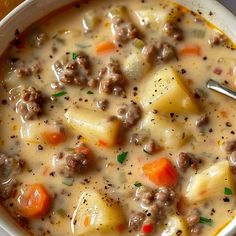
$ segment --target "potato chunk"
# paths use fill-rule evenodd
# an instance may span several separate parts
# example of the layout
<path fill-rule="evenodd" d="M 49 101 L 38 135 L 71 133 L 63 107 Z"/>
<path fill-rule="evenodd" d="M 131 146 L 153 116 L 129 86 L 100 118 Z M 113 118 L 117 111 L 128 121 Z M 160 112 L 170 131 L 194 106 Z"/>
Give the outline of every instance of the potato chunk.
<path fill-rule="evenodd" d="M 224 195 L 224 189 L 226 188 L 230 188 L 233 192 L 234 190 L 233 182 L 232 177 L 232 175 L 230 171 L 230 167 L 228 161 L 222 161 L 220 162 L 215 164 L 200 173 L 195 175 L 191 178 L 186 191 L 186 198 L 187 198 L 189 202 L 193 203 L 205 200 L 216 197 L 223 197 Z"/>
<path fill-rule="evenodd" d="M 146 115 L 141 125 L 141 129 L 146 131 L 151 134 L 152 138 L 157 140 L 159 142 L 164 144 L 165 146 L 175 148 L 173 147 L 178 147 L 184 144 L 185 140 L 186 140 L 186 136 L 184 131 L 180 124 L 176 122 L 172 122 L 167 118 L 158 114 L 154 114 L 151 112 Z"/>
<path fill-rule="evenodd" d="M 188 90 L 185 86 L 179 75 L 175 71 L 173 68 L 169 67 L 162 68 L 164 69 L 154 71 L 149 78 L 148 77 L 143 92 L 141 102 L 143 106 L 146 110 L 155 109 L 162 112 L 171 113 L 171 112 L 184 114 L 189 113 L 196 113 L 199 111 L 196 103 Z"/>
<path fill-rule="evenodd" d="M 87 235 L 85 236 L 93 235 L 97 232 L 102 232 L 111 233 L 108 235 L 113 235 L 112 233 L 120 226 L 125 224 L 125 218 L 122 210 L 116 202 L 110 198 L 95 191 L 90 190 L 86 190 L 81 196 L 74 215 L 74 221 L 76 220 L 77 223 L 74 227 L 74 233 L 77 235 Z"/>
<path fill-rule="evenodd" d="M 178 235 L 178 232 L 181 232 L 181 236 L 187 236 L 191 234 L 188 231 L 186 223 L 184 219 L 180 216 L 175 215 L 171 217 L 170 216 L 168 223 L 166 227 L 161 235 L 162 236 L 174 236 Z"/>
<path fill-rule="evenodd" d="M 113 146 L 116 142 L 120 125 L 120 121 L 108 115 L 101 111 L 92 110 L 85 108 L 71 108 L 64 114 L 69 124 L 75 129 L 77 133 L 81 135 L 90 141 L 96 144 L 102 143 L 106 146 Z"/>
<path fill-rule="evenodd" d="M 138 80 L 141 78 L 147 73 L 151 66 L 145 58 L 145 56 L 140 52 L 134 52 L 131 54 L 125 59 L 122 67 L 125 77 L 131 80 Z"/>

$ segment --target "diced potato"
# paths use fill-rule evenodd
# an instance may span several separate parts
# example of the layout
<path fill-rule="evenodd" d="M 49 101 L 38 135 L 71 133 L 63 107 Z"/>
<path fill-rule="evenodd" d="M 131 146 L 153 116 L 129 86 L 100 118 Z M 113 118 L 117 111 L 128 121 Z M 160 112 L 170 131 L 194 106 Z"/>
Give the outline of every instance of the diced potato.
<path fill-rule="evenodd" d="M 46 128 L 46 124 L 41 121 L 30 121 L 32 122 L 27 122 L 22 124 L 20 131 L 22 139 L 27 142 L 34 143 L 38 143 L 42 141 L 42 133 Z"/>
<path fill-rule="evenodd" d="M 193 203 L 205 200 L 208 200 L 215 197 L 223 197 L 224 195 L 224 189 L 226 188 L 230 188 L 233 192 L 234 190 L 234 186 L 231 173 L 230 168 L 228 161 L 225 160 L 215 164 L 200 173 L 193 176 L 190 181 L 187 188 L 186 193 L 186 197 L 189 202 Z"/>
<path fill-rule="evenodd" d="M 186 139 L 186 135 L 184 131 L 182 126 L 179 123 L 170 121 L 169 119 L 165 117 L 158 114 L 154 114 L 151 112 L 147 114 L 143 121 L 141 125 L 141 129 L 146 131 L 150 133 L 152 138 L 163 144 L 168 147 L 178 147 L 184 144 L 184 143 Z"/>
<path fill-rule="evenodd" d="M 198 113 L 199 109 L 196 103 L 180 77 L 174 69 L 170 67 L 166 67 L 162 69 L 154 71 L 149 78 L 146 78 L 147 80 L 145 85 L 143 91 L 141 102 L 144 108 L 147 110 L 155 109 L 162 112 L 171 113 L 171 112 L 178 113 L 184 113 L 182 114 L 191 113 Z"/>
<path fill-rule="evenodd" d="M 116 17 L 127 18 L 127 11 L 125 7 L 126 6 L 116 6 L 112 8 L 111 9 L 108 14 L 109 18 L 112 19 L 112 18 L 118 16 Z"/>
<path fill-rule="evenodd" d="M 109 117 L 106 113 L 99 111 L 92 110 L 84 108 L 70 108 L 65 114 L 65 116 L 69 124 L 75 129 L 77 133 L 83 136 L 91 142 L 93 142 L 96 144 L 101 142 L 107 146 L 111 146 L 115 144 L 117 139 L 118 133 L 120 126 L 120 120 Z"/>
<path fill-rule="evenodd" d="M 166 227 L 161 235 L 162 236 L 174 236 L 179 235 L 178 232 L 181 232 L 181 236 L 186 236 L 190 235 L 189 231 L 188 231 L 186 223 L 184 219 L 180 216 L 175 215 L 171 217 L 170 218 Z"/>
<path fill-rule="evenodd" d="M 175 20 L 180 13 L 177 9 L 177 7 L 173 6 L 170 10 L 166 9 L 160 8 L 157 10 L 156 8 L 140 9 L 135 11 L 135 13 L 138 18 L 140 25 L 144 27 L 150 27 L 153 29 L 158 29 L 162 27 L 166 22 L 173 21 L 174 18 Z"/>
<path fill-rule="evenodd" d="M 144 55 L 140 52 L 134 52 L 131 54 L 124 60 L 123 65 L 123 72 L 127 79 L 133 80 L 137 80 L 141 78 L 147 73 L 150 68 L 150 63 L 145 59 Z"/>
<path fill-rule="evenodd" d="M 80 236 L 83 235 L 90 236 L 94 235 L 97 231 L 106 233 L 110 232 L 110 236 L 120 226 L 125 224 L 125 218 L 121 208 L 119 206 L 115 201 L 111 199 L 107 196 L 101 194 L 95 191 L 90 190 L 86 190 L 80 197 L 78 205 L 74 214 L 74 222 L 76 219 L 76 223 L 73 230 L 75 234 Z"/>
<path fill-rule="evenodd" d="M 96 15 L 95 11 L 91 10 L 85 13 L 82 21 L 85 32 L 89 32 L 95 29 L 97 26 L 99 22 L 99 18 L 97 14 Z"/>

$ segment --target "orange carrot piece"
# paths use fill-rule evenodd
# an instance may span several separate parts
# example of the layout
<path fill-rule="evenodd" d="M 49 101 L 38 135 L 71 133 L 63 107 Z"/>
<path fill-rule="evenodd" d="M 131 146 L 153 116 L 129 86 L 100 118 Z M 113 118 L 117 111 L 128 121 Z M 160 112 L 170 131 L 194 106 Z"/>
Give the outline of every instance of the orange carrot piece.
<path fill-rule="evenodd" d="M 76 153 L 82 153 L 86 155 L 90 155 L 91 154 L 91 150 L 88 148 L 82 145 L 75 148 L 75 150 Z"/>
<path fill-rule="evenodd" d="M 44 216 L 48 211 L 50 207 L 51 203 L 51 198 L 47 191 L 42 184 L 34 184 L 29 186 L 24 190 L 23 190 L 21 194 L 18 198 L 18 204 L 20 212 L 24 217 L 31 218 L 39 218 Z"/>
<path fill-rule="evenodd" d="M 90 225 L 90 224 L 91 219 L 90 216 L 85 216 L 84 221 L 84 226 L 86 227 Z"/>
<path fill-rule="evenodd" d="M 178 174 L 175 168 L 170 160 L 164 157 L 154 161 L 146 163 L 142 168 L 145 175 L 153 182 L 157 185 L 160 186 L 173 187 L 177 184 L 178 178 Z"/>
<path fill-rule="evenodd" d="M 114 51 L 118 48 L 117 47 L 114 43 L 110 41 L 105 41 L 107 42 L 103 42 L 97 45 L 96 48 L 96 53 L 98 54 L 109 53 Z"/>
<path fill-rule="evenodd" d="M 180 55 L 183 56 L 201 56 L 201 48 L 197 45 L 193 45 L 195 46 L 187 46 L 181 49 L 180 51 Z"/>
<path fill-rule="evenodd" d="M 55 146 L 64 142 L 65 142 L 66 138 L 66 135 L 64 131 L 49 130 L 42 132 L 42 137 L 44 141 L 48 144 Z"/>
<path fill-rule="evenodd" d="M 108 146 L 107 142 L 101 139 L 98 141 L 98 145 L 102 147 L 107 147 Z"/>

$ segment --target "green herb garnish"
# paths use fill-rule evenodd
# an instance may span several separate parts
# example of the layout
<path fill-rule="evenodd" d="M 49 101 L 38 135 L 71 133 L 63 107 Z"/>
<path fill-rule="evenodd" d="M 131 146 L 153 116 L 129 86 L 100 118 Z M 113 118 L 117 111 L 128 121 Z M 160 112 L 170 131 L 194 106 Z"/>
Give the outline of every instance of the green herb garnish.
<path fill-rule="evenodd" d="M 143 184 L 137 181 L 134 183 L 135 188 L 136 187 L 141 187 L 142 185 Z"/>
<path fill-rule="evenodd" d="M 77 56 L 78 58 L 78 53 L 74 52 L 72 54 L 72 59 L 75 60 L 76 60 Z"/>
<path fill-rule="evenodd" d="M 86 45 L 80 44 L 76 44 L 76 46 L 83 49 L 86 48 L 91 47 L 91 45 Z"/>
<path fill-rule="evenodd" d="M 57 213 L 60 217 L 65 218 L 66 217 L 66 213 L 65 210 L 60 208 L 61 209 L 59 209 L 56 211 Z"/>
<path fill-rule="evenodd" d="M 94 94 L 94 92 L 92 91 L 88 91 L 87 94 Z"/>
<path fill-rule="evenodd" d="M 210 225 L 212 225 L 212 219 L 206 218 L 201 216 L 200 219 L 200 223 Z"/>
<path fill-rule="evenodd" d="M 121 164 L 124 163 L 125 160 L 127 156 L 128 152 L 124 152 L 120 153 L 117 157 L 117 161 Z"/>
<path fill-rule="evenodd" d="M 226 187 L 224 189 L 224 194 L 227 195 L 232 195 L 233 193 L 231 189 Z"/>
<path fill-rule="evenodd" d="M 65 39 L 57 37 L 54 39 L 59 43 L 65 45 Z"/>
<path fill-rule="evenodd" d="M 68 186 L 72 186 L 74 181 L 74 178 L 64 178 L 62 181 L 63 184 Z"/>
<path fill-rule="evenodd" d="M 54 97 L 60 97 L 66 95 L 68 93 L 66 91 L 62 91 L 54 94 L 51 95 Z"/>

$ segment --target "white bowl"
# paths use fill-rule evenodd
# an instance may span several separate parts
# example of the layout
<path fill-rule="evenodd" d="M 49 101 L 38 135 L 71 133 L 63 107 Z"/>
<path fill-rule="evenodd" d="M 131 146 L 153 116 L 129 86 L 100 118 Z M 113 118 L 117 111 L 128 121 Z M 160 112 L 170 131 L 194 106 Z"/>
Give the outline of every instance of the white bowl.
<path fill-rule="evenodd" d="M 76 1 L 76 0 L 27 0 L 20 5 L 6 16 L 0 23 L 0 56 L 4 51 L 9 43 L 14 37 L 15 30 L 17 29 L 21 32 L 33 23 L 41 18 L 45 16 L 49 13 L 59 8 Z M 215 0 L 174 0 L 182 5 L 194 11 L 199 10 L 202 14 L 202 16 L 222 30 L 236 43 L 236 17 L 219 3 Z M 1 206 L 0 208 L 0 226 L 13 236 L 25 236 L 28 234 L 18 226 Z M 218 234 L 218 236 L 232 236 L 236 231 L 236 217 L 231 223 Z M 210 10 L 214 15 L 209 14 Z"/>

